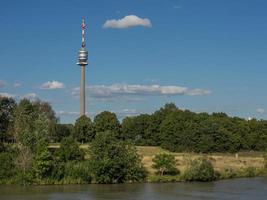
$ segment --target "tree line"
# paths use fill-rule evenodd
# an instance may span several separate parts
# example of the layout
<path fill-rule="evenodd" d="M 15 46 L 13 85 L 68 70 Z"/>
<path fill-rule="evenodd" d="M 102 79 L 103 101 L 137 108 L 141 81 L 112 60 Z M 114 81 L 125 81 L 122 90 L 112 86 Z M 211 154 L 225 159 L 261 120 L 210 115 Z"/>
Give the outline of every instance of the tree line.
<path fill-rule="evenodd" d="M 40 101 L 31 101 L 24 99 L 17 103 L 14 99 L 10 98 L 0 97 L 0 138 L 1 142 L 10 143 L 20 141 L 23 145 L 35 144 L 43 136 L 49 142 L 59 142 L 66 137 L 71 136 L 77 141 L 81 143 L 88 143 L 92 142 L 97 134 L 108 131 L 113 132 L 119 140 L 128 141 L 135 145 L 160 146 L 168 150 L 178 152 L 234 152 L 246 150 L 264 151 L 267 147 L 267 120 L 248 120 L 237 117 L 231 117 L 223 113 L 195 113 L 188 110 L 182 110 L 178 108 L 172 103 L 165 104 L 163 107 L 151 114 L 142 114 L 132 117 L 126 117 L 120 122 L 115 113 L 107 111 L 102 112 L 95 116 L 93 120 L 86 116 L 82 116 L 76 120 L 75 124 L 60 124 L 52 108 L 48 103 Z"/>

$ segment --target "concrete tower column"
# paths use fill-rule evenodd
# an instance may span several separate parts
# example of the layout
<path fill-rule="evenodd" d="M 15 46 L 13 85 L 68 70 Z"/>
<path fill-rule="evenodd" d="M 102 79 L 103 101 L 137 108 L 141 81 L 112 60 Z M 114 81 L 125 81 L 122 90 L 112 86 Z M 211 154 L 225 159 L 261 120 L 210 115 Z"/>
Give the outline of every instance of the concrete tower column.
<path fill-rule="evenodd" d="M 81 74 L 80 89 L 80 116 L 86 115 L 85 114 L 85 65 L 81 65 Z"/>

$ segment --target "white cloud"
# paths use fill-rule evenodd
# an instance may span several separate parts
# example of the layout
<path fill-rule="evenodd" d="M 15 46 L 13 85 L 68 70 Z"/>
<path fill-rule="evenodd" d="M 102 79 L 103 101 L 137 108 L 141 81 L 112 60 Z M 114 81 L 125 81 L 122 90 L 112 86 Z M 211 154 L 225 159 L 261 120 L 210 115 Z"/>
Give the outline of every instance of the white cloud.
<path fill-rule="evenodd" d="M 73 112 L 75 111 L 71 112 L 73 111 L 67 111 L 59 110 L 61 111 L 57 111 L 56 114 L 60 116 L 64 115 L 77 116 L 79 115 L 79 112 Z"/>
<path fill-rule="evenodd" d="M 176 86 L 172 86 L 150 85 L 136 85 L 118 84 L 115 84 L 111 85 L 101 85 L 87 86 L 86 88 L 87 94 L 91 97 L 101 99 L 106 99 L 119 97 L 126 96 L 169 96 L 186 95 L 195 96 L 206 95 L 211 93 L 211 91 L 203 89 L 190 89 L 186 87 Z M 77 96 L 79 95 L 79 87 L 72 89 L 72 95 Z"/>
<path fill-rule="evenodd" d="M 258 108 L 257 111 L 258 113 L 263 114 L 265 113 L 265 109 L 261 108 Z"/>
<path fill-rule="evenodd" d="M 14 98 L 16 95 L 4 92 L 2 93 L 0 93 L 0 96 L 5 97 L 11 98 L 12 96 Z"/>
<path fill-rule="evenodd" d="M 138 16 L 134 15 L 128 15 L 121 19 L 115 20 L 117 19 L 114 19 L 108 20 L 104 23 L 103 28 L 117 28 L 121 29 L 126 28 L 137 26 L 151 27 L 152 25 L 150 20 L 146 18 L 139 18 Z"/>
<path fill-rule="evenodd" d="M 13 86 L 15 87 L 19 87 L 23 84 L 19 83 L 14 83 Z"/>
<path fill-rule="evenodd" d="M 7 85 L 5 81 L 1 80 L 0 81 L 0 87 L 5 87 Z"/>
<path fill-rule="evenodd" d="M 63 83 L 56 81 L 49 81 L 47 82 L 42 84 L 40 88 L 43 89 L 60 89 L 65 88 L 65 85 Z"/>
<path fill-rule="evenodd" d="M 115 112 L 118 118 L 122 118 L 126 117 L 135 116 L 141 114 L 140 112 L 139 112 L 135 109 L 123 109 L 121 110 L 114 111 L 113 110 L 114 114 Z"/>

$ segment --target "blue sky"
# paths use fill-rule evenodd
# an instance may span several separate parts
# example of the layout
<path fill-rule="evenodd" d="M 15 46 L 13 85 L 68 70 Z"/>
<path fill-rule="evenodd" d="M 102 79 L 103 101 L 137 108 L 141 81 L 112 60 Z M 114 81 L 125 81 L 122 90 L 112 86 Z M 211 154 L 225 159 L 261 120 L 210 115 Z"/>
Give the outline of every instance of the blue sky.
<path fill-rule="evenodd" d="M 19 99 L 24 97 L 37 98 L 50 102 L 63 123 L 74 122 L 79 111 L 79 101 L 77 90 L 80 79 L 80 68 L 76 65 L 78 49 L 81 45 L 81 19 L 84 15 L 86 22 L 86 42 L 89 53 L 89 64 L 86 69 L 87 98 L 86 109 L 91 117 L 100 111 L 107 110 L 116 112 L 120 118 L 141 113 L 151 113 L 167 102 L 175 102 L 178 107 L 198 112 L 225 112 L 231 116 L 252 117 L 267 119 L 267 12 L 267 0 L 226 0 L 222 1 L 206 0 L 80 0 L 73 1 L 53 0 L 40 1 L 28 0 L 23 1 L 2 0 L 0 4 L 0 95 L 13 96 Z M 107 27 L 102 27 L 106 22 L 114 19 L 114 23 Z"/>

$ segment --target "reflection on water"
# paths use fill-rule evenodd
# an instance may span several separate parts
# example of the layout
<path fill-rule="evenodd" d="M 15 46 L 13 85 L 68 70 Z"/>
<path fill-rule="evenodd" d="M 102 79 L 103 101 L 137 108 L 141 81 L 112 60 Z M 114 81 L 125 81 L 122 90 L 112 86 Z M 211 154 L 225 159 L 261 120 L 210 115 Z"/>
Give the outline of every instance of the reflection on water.
<path fill-rule="evenodd" d="M 116 200 L 120 199 L 135 200 L 166 200 L 181 199 L 185 200 L 202 199 L 208 200 L 209 199 L 228 199 L 267 200 L 267 178 L 252 178 L 248 179 L 241 179 L 227 180 L 209 183 L 173 183 L 151 184 L 148 183 L 144 184 L 128 184 L 106 185 L 97 185 L 93 184 L 89 185 L 77 185 L 55 186 L 30 186 L 26 187 L 12 186 L 0 186 L 0 199 L 14 200 L 33 199 L 44 199 L 59 200 L 78 199 L 82 200 L 84 199 L 89 200 L 93 199 L 102 200 Z"/>

